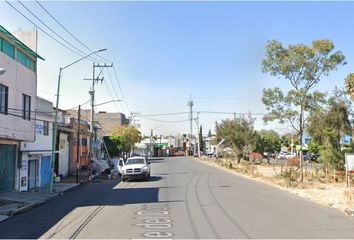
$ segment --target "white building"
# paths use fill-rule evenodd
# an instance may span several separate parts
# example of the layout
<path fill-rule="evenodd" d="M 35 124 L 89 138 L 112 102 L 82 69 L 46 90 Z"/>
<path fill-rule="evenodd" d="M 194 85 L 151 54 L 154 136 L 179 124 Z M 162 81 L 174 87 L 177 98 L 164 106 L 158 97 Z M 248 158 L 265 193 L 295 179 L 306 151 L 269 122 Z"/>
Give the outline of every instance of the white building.
<path fill-rule="evenodd" d="M 20 142 L 33 142 L 35 139 L 35 128 L 34 111 L 36 107 L 37 83 L 37 58 L 45 60 L 0 25 L 0 68 L 5 69 L 5 73 L 0 75 L 0 192 L 19 190 L 21 185 L 20 172 L 22 164 L 19 152 Z"/>
<path fill-rule="evenodd" d="M 35 114 L 36 118 L 35 123 L 35 142 L 21 142 L 22 164 L 22 168 L 20 172 L 21 186 L 20 190 L 23 191 L 38 187 L 43 187 L 48 186 L 50 182 L 51 164 L 51 158 L 53 127 L 53 104 L 47 100 L 37 97 Z"/>

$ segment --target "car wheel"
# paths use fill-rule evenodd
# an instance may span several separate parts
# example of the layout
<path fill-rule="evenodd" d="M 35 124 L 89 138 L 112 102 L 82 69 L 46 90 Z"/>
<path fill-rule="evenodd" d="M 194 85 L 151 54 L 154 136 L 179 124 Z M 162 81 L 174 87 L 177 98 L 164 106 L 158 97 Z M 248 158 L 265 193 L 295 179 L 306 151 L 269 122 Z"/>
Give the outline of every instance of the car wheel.
<path fill-rule="evenodd" d="M 121 179 L 122 182 L 126 182 L 126 179 L 124 178 Z"/>

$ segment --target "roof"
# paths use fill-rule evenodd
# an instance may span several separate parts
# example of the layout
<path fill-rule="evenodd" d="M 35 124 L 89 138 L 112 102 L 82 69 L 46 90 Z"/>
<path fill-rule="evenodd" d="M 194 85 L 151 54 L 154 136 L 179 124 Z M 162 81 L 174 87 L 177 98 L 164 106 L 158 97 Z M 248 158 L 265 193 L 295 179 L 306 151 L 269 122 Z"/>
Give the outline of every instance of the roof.
<path fill-rule="evenodd" d="M 1 33 L 11 40 L 19 48 L 20 48 L 30 55 L 35 58 L 38 58 L 42 60 L 46 60 L 32 50 L 17 38 L 8 31 L 2 26 L 0 24 L 0 33 Z"/>

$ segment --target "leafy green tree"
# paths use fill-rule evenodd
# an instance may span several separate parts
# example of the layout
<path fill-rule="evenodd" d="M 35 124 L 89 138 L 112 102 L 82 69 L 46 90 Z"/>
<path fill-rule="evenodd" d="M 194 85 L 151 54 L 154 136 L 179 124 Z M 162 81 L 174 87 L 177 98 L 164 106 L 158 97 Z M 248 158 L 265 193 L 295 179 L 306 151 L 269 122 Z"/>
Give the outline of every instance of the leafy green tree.
<path fill-rule="evenodd" d="M 117 135 L 113 136 L 104 136 L 103 139 L 107 148 L 107 150 L 109 154 L 110 157 L 118 157 L 120 156 L 122 151 L 123 151 L 123 140 L 122 136 L 118 136 Z"/>
<path fill-rule="evenodd" d="M 347 99 L 344 91 L 336 88 L 333 92 L 333 96 L 329 98 L 326 105 L 322 108 L 317 110 L 316 114 L 312 114 L 309 119 L 307 126 L 307 130 L 311 136 L 313 142 L 319 145 L 323 145 L 326 139 L 325 138 L 333 137 L 334 139 L 332 140 L 334 148 L 339 152 L 341 149 L 340 141 L 343 136 L 351 131 L 351 126 L 349 116 L 351 113 L 351 102 Z M 337 134 L 324 134 L 324 131 L 328 131 L 329 129 Z"/>
<path fill-rule="evenodd" d="M 125 125 L 114 128 L 110 137 L 111 139 L 116 141 L 117 145 L 117 148 L 122 151 L 129 152 L 134 148 L 134 145 L 142 140 L 142 137 L 140 131 L 133 126 Z"/>
<path fill-rule="evenodd" d="M 354 73 L 350 73 L 345 79 L 345 84 L 344 82 L 346 93 L 347 91 L 347 95 L 348 93 L 350 97 L 354 102 Z"/>
<path fill-rule="evenodd" d="M 199 134 L 198 138 L 199 136 L 200 150 L 202 152 L 204 152 L 205 148 L 205 146 L 202 135 L 202 125 L 200 125 Z"/>
<path fill-rule="evenodd" d="M 266 56 L 262 63 L 262 72 L 269 73 L 274 76 L 281 77 L 289 81 L 293 88 L 285 96 L 279 88 L 269 89 L 264 89 L 262 100 L 269 112 L 264 118 L 265 122 L 277 120 L 281 123 L 288 122 L 298 134 L 298 137 L 301 147 L 304 128 L 307 119 L 311 112 L 319 106 L 323 100 L 323 94 L 316 91 L 311 91 L 319 82 L 322 76 L 327 76 L 331 71 L 336 70 L 337 66 L 345 63 L 345 56 L 339 51 L 333 52 L 334 48 L 333 42 L 327 39 L 313 41 L 311 46 L 307 46 L 303 44 L 290 45 L 286 48 L 279 42 L 275 40 L 270 41 L 266 47 Z M 301 157 L 301 180 L 303 180 L 303 160 Z"/>
<path fill-rule="evenodd" d="M 231 146 L 237 155 L 238 157 L 238 161 L 240 161 L 242 156 L 244 159 L 249 153 L 251 149 L 255 146 L 254 135 L 254 120 L 250 116 L 246 117 L 238 117 L 240 118 L 222 120 L 221 123 L 216 123 L 216 131 L 218 143 L 221 139 L 225 139 Z"/>
<path fill-rule="evenodd" d="M 269 153 L 279 152 L 281 147 L 281 139 L 278 133 L 272 130 L 262 130 L 258 132 L 257 132 L 258 138 L 256 141 L 256 150 L 257 152 L 262 154 L 265 152 Z"/>
<path fill-rule="evenodd" d="M 342 170 L 343 168 L 344 163 L 344 159 L 341 153 L 335 148 L 335 144 L 334 140 L 336 139 L 336 131 L 337 130 L 328 128 L 324 130 L 324 142 L 319 151 L 320 156 L 319 159 L 322 163 L 324 163 L 325 167 L 338 170 Z"/>

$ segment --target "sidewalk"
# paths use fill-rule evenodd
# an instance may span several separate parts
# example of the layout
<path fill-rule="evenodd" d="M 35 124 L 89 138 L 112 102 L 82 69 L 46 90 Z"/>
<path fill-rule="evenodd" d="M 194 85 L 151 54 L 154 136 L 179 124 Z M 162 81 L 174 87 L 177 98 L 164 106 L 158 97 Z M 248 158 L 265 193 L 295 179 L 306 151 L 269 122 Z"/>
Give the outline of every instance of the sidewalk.
<path fill-rule="evenodd" d="M 43 188 L 39 188 L 32 190 L 24 192 L 14 191 L 0 194 L 0 222 L 16 214 L 26 211 L 39 205 L 44 203 L 50 199 L 68 190 L 80 185 L 79 183 L 54 183 L 53 188 L 53 192 L 51 195 L 49 192 L 49 187 Z"/>

